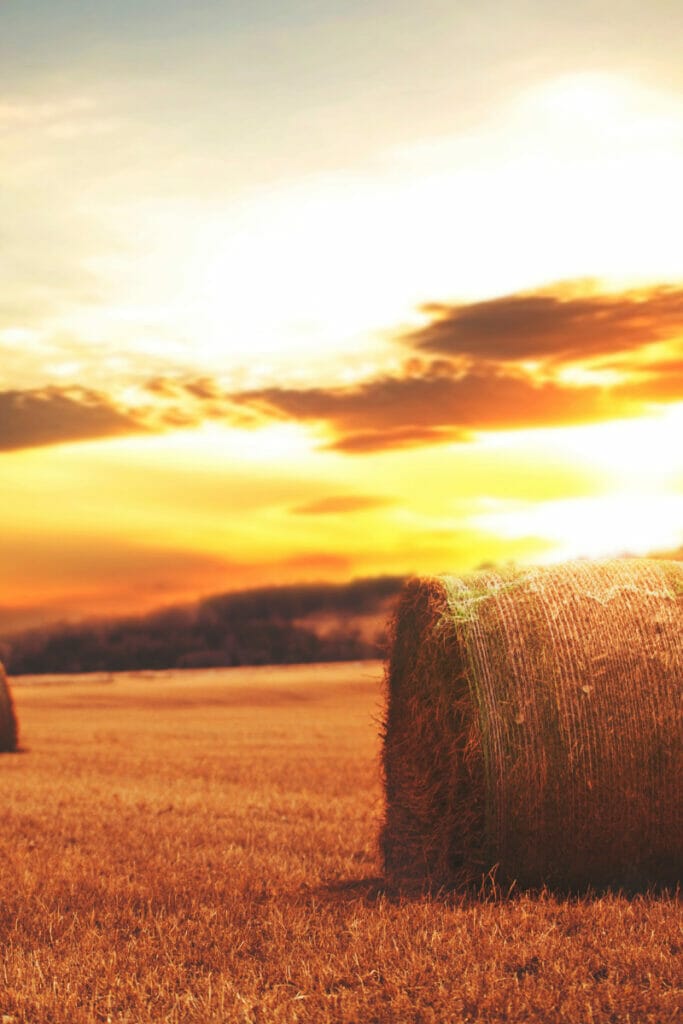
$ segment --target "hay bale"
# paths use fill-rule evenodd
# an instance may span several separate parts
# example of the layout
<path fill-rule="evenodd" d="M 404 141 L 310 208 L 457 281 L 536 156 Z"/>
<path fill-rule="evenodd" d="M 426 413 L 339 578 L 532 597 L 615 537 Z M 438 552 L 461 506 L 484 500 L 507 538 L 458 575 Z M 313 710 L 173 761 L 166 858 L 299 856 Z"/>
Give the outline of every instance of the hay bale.
<path fill-rule="evenodd" d="M 0 661 L 0 752 L 8 752 L 17 750 L 18 734 L 16 716 L 3 665 Z"/>
<path fill-rule="evenodd" d="M 383 758 L 386 794 L 386 814 L 381 843 L 388 882 L 402 888 L 450 888 L 477 884 L 494 868 L 499 882 L 574 888 L 675 883 L 683 877 L 683 563 L 639 559 L 573 563 L 546 569 L 489 571 L 462 578 L 446 577 L 414 579 L 405 586 L 396 615 L 388 672 Z"/>

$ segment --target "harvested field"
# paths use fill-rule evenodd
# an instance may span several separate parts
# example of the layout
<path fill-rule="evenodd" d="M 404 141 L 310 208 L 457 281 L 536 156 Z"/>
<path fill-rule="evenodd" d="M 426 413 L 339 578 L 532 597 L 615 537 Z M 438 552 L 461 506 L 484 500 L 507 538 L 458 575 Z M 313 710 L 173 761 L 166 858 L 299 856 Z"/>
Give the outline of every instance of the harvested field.
<path fill-rule="evenodd" d="M 672 1024 L 680 1018 L 683 941 L 680 906 L 672 895 L 560 899 L 547 893 L 504 898 L 490 885 L 482 898 L 404 898 L 385 892 L 376 840 L 383 809 L 378 728 L 382 705 L 381 665 L 361 664 L 17 680 L 13 688 L 22 727 L 22 752 L 1 758 L 4 827 L 0 833 L 0 1020 L 17 1024 L 285 1022 L 415 1024 L 465 1021 Z"/>
<path fill-rule="evenodd" d="M 398 611 L 389 673 L 384 762 L 388 803 L 382 846 L 389 878 L 399 886 L 440 888 L 476 884 L 495 868 L 500 883 L 559 887 L 677 885 L 683 873 L 683 564 L 642 559 L 576 563 L 545 569 L 493 571 L 462 579 L 449 577 L 415 580 L 406 586 Z"/>
<path fill-rule="evenodd" d="M 16 750 L 18 738 L 18 727 L 12 698 L 2 663 L 0 663 L 0 753 L 11 752 Z"/>

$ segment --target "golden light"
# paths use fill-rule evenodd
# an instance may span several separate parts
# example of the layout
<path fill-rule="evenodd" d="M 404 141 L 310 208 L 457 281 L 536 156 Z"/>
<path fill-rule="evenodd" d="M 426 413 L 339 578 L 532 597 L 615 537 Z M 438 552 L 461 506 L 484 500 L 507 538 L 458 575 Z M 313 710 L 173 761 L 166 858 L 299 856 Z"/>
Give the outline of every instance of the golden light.
<path fill-rule="evenodd" d="M 510 540 L 534 536 L 550 541 L 551 549 L 546 560 L 556 561 L 564 558 L 608 556 L 628 552 L 645 554 L 675 548 L 683 542 L 683 497 L 680 493 L 680 484 L 683 479 L 683 450 L 677 439 L 683 436 L 683 404 L 678 404 L 658 416 L 551 430 L 521 431 L 489 436 L 479 441 L 483 449 L 504 454 L 513 461 L 522 453 L 527 457 L 547 461 L 552 458 L 560 465 L 575 465 L 596 470 L 601 485 L 592 488 L 593 493 L 565 498 L 539 500 L 497 497 L 489 509 L 468 519 L 473 527 Z"/>
<path fill-rule="evenodd" d="M 118 457 L 125 458 L 130 466 L 143 466 L 170 460 L 177 471 L 201 467 L 202 471 L 227 471 L 239 466 L 272 462 L 277 465 L 295 464 L 311 455 L 315 445 L 307 428 L 296 423 L 269 423 L 255 428 L 245 429 L 216 422 L 206 421 L 195 427 L 144 436 L 120 438 L 98 443 L 101 452 L 111 459 Z"/>
<path fill-rule="evenodd" d="M 603 477 L 604 490 L 613 492 L 631 488 L 637 493 L 654 489 L 665 490 L 683 474 L 683 446 L 678 442 L 683 433 L 683 403 L 678 403 L 655 415 L 580 426 L 509 431 L 481 435 L 478 441 L 483 450 L 493 452 L 508 452 L 511 456 L 524 451 L 530 456 L 599 470 Z"/>
<path fill-rule="evenodd" d="M 683 447 L 680 443 L 683 433 L 683 403 L 674 406 L 655 417 L 646 417 L 625 421 L 613 421 L 595 426 L 566 430 L 562 439 L 564 450 L 570 456 L 601 467 L 620 488 L 629 488 L 636 494 L 664 488 L 683 472 Z"/>
<path fill-rule="evenodd" d="M 683 515 L 683 495 L 656 495 L 640 496 L 626 492 L 608 497 L 560 500 L 508 508 L 503 505 L 498 511 L 473 518 L 474 526 L 511 540 L 531 535 L 551 541 L 552 549 L 544 561 L 554 561 L 582 557 L 606 557 L 624 554 L 645 554 L 674 548 L 681 542 Z"/>

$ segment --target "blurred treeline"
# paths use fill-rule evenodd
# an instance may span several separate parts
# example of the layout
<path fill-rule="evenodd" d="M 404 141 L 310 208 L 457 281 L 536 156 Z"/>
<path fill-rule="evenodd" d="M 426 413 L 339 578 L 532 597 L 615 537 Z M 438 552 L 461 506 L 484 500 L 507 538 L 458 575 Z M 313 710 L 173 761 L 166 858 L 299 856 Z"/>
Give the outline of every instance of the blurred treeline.
<path fill-rule="evenodd" d="M 12 675 L 226 666 L 352 660 L 381 657 L 384 653 L 386 624 L 394 600 L 402 584 L 403 577 L 387 576 L 358 580 L 342 585 L 316 584 L 268 588 L 213 596 L 194 605 L 170 608 L 143 616 L 52 625 L 33 629 L 0 638 L 0 658 Z"/>

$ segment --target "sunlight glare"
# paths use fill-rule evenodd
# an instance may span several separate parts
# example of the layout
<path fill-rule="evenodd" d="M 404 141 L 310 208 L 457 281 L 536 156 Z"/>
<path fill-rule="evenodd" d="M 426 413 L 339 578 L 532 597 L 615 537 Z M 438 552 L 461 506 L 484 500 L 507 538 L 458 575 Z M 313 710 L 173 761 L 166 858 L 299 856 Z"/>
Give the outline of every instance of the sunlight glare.
<path fill-rule="evenodd" d="M 474 517 L 473 525 L 501 537 L 515 539 L 533 535 L 550 541 L 553 545 L 551 555 L 545 560 L 552 561 L 583 557 L 610 557 L 626 553 L 643 555 L 675 548 L 683 542 L 683 495 L 646 495 L 623 494 L 604 498 L 569 499 L 543 502 L 536 505 L 517 506 Z"/>
<path fill-rule="evenodd" d="M 683 447 L 678 441 L 683 435 L 683 403 L 677 403 L 658 415 L 579 426 L 508 431 L 480 435 L 477 442 L 485 449 L 495 451 L 524 452 L 597 469 L 602 473 L 605 487 L 614 492 L 629 490 L 635 492 L 666 491 L 683 472 Z"/>
<path fill-rule="evenodd" d="M 661 488 L 677 474 L 683 472 L 683 447 L 675 441 L 683 436 L 683 404 L 678 404 L 656 417 L 635 419 L 631 421 L 613 421 L 595 426 L 572 428 L 564 431 L 563 446 L 567 454 L 577 459 L 600 466 L 623 487 L 630 486 L 635 492 Z"/>

